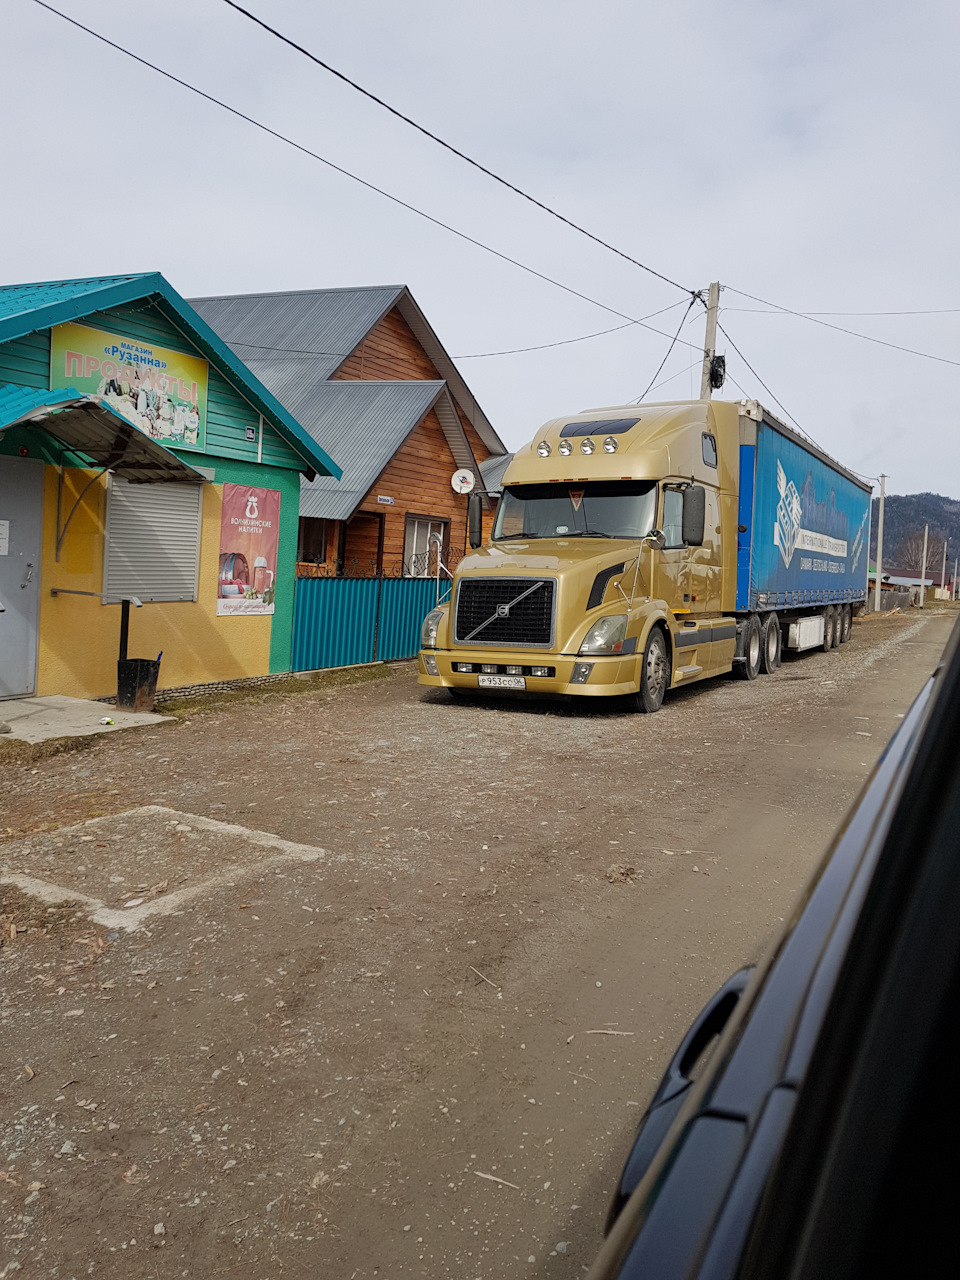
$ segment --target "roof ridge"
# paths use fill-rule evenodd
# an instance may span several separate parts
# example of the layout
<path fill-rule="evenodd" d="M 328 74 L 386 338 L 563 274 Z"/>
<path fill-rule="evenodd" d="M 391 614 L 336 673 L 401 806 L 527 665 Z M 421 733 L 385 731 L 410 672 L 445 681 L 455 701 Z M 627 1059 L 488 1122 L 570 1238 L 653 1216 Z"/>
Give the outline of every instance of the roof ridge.
<path fill-rule="evenodd" d="M 192 302 L 224 301 L 245 298 L 264 298 L 304 296 L 308 295 L 386 290 L 399 293 L 408 288 L 405 284 L 385 284 L 381 285 L 322 287 L 294 290 L 282 290 L 248 293 L 233 293 L 213 295 L 197 295 L 185 300 Z"/>
<path fill-rule="evenodd" d="M 67 278 L 42 281 L 27 281 L 2 284 L 0 290 L 39 288 L 47 288 L 58 285 L 77 285 L 75 284 L 125 281 L 146 278 L 160 274 L 152 271 L 148 272 L 118 273 L 88 277 Z"/>

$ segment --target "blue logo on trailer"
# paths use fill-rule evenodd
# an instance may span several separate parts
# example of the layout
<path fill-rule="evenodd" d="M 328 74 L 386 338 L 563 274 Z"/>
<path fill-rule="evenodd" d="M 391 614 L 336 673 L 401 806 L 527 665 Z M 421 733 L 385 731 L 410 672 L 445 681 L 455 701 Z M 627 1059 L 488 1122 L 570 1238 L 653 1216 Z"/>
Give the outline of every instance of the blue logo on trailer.
<path fill-rule="evenodd" d="M 740 557 L 738 579 L 738 608 L 755 607 L 757 595 L 767 596 L 769 604 L 797 604 L 810 601 L 860 599 L 865 595 L 869 504 L 869 494 L 798 444 L 764 423 L 758 428 L 750 537 L 749 606 L 740 588 L 746 586 L 744 557 Z"/>

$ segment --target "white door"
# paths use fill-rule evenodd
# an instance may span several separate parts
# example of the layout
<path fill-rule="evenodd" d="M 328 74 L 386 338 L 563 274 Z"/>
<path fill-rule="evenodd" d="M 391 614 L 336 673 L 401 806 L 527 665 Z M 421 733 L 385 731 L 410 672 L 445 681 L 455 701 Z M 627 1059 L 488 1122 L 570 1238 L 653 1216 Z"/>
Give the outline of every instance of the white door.
<path fill-rule="evenodd" d="M 37 460 L 0 456 L 0 610 L 0 698 L 32 696 L 36 690 L 43 491 L 43 463 Z"/>

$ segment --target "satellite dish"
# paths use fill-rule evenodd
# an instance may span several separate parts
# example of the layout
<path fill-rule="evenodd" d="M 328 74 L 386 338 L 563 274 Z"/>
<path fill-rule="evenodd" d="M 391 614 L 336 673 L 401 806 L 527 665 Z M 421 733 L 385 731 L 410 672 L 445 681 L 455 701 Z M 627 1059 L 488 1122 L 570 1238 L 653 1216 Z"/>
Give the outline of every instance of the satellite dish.
<path fill-rule="evenodd" d="M 463 468 L 457 470 L 451 478 L 451 484 L 454 492 L 461 494 L 469 494 L 474 488 L 476 483 L 474 475 L 469 469 Z"/>

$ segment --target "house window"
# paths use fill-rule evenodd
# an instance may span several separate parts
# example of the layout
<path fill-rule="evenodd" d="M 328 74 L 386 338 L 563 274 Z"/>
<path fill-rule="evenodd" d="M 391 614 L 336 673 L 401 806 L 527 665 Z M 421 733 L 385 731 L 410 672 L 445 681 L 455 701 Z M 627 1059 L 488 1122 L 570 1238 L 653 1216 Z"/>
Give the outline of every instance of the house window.
<path fill-rule="evenodd" d="M 197 601 L 203 484 L 194 483 L 130 484 L 111 475 L 107 491 L 103 584 L 105 603 L 133 595 L 145 602 Z"/>
<path fill-rule="evenodd" d="M 298 547 L 297 558 L 299 562 L 318 564 L 325 562 L 326 558 L 327 536 L 327 520 L 318 518 L 302 517 L 299 520 Z"/>
<path fill-rule="evenodd" d="M 665 489 L 664 494 L 662 530 L 664 534 L 666 547 L 680 547 L 684 545 L 682 535 L 682 521 L 683 499 L 681 491 L 673 489 Z"/>
<path fill-rule="evenodd" d="M 432 535 L 438 535 L 441 540 L 441 557 L 444 558 L 448 542 L 449 521 L 417 516 L 407 516 L 405 526 L 404 551 L 404 576 L 415 577 L 432 577 L 437 571 L 437 549 L 436 536 L 431 540 Z"/>

